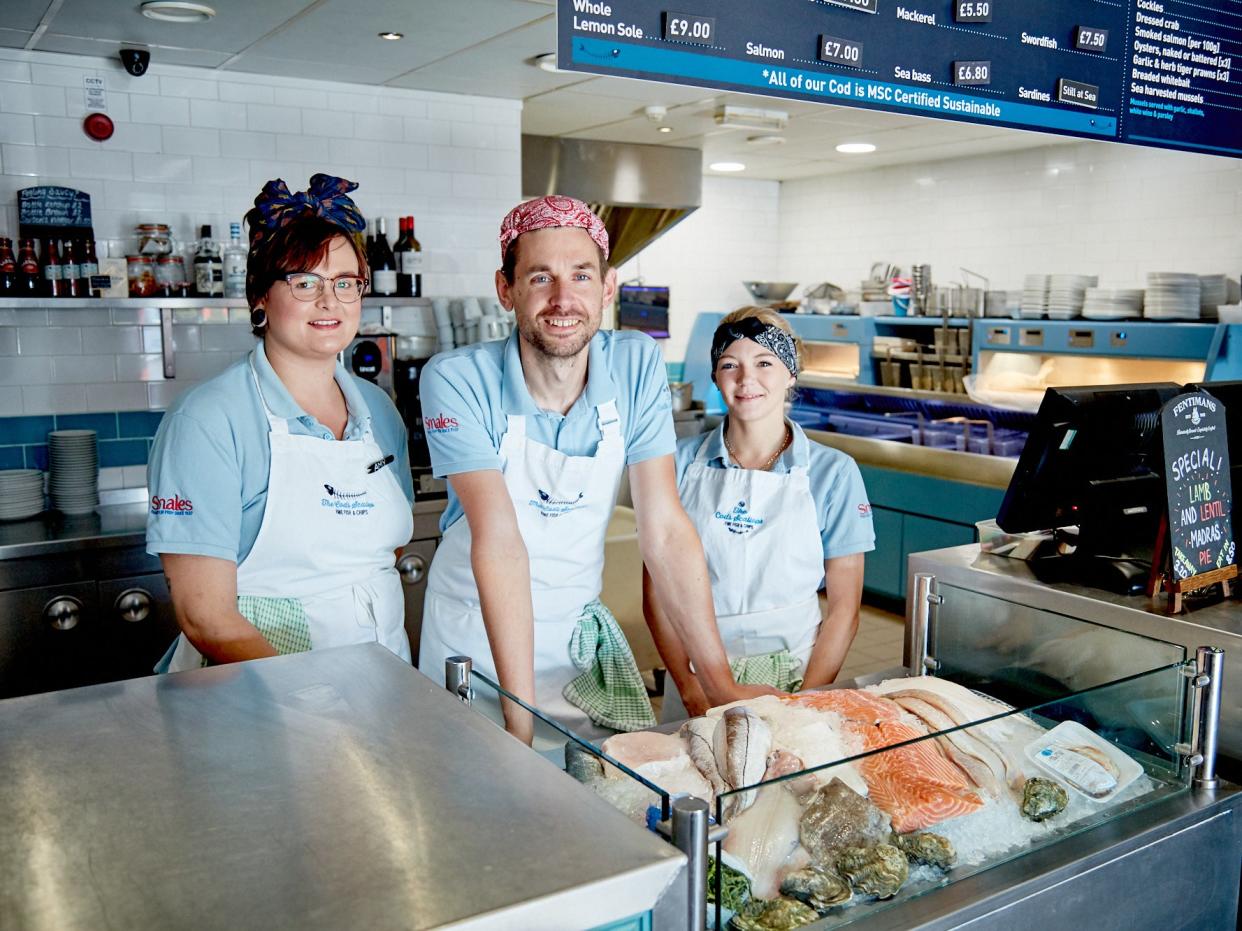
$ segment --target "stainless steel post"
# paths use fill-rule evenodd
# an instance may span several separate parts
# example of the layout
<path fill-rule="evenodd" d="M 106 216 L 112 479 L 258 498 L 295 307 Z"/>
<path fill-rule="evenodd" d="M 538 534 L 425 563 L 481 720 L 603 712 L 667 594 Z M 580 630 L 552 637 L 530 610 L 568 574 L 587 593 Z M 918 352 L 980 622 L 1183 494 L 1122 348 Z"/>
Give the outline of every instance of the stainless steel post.
<path fill-rule="evenodd" d="M 672 843 L 688 856 L 688 890 L 687 928 L 691 931 L 702 931 L 706 924 L 706 899 L 708 824 L 709 807 L 706 801 L 693 797 L 682 797 L 672 801 Z"/>
<path fill-rule="evenodd" d="M 1194 788 L 1210 790 L 1217 788 L 1219 781 L 1216 774 L 1216 761 L 1224 664 L 1224 650 L 1214 647 L 1200 646 L 1196 652 L 1195 706 L 1193 720 L 1196 726 L 1193 738 L 1196 742 L 1196 753 L 1203 758 L 1197 768 L 1193 782 Z"/>
<path fill-rule="evenodd" d="M 938 666 L 938 662 L 929 654 L 929 644 L 933 642 L 932 635 L 934 625 L 933 608 L 942 603 L 943 599 L 936 591 L 936 577 L 930 573 L 914 573 L 908 602 L 906 632 L 903 661 L 911 676 L 921 676 L 931 674 Z"/>
<path fill-rule="evenodd" d="M 472 667 L 472 661 L 470 657 L 460 655 L 449 657 L 445 660 L 445 688 L 469 705 L 473 698 L 473 691 L 470 685 L 470 678 Z"/>

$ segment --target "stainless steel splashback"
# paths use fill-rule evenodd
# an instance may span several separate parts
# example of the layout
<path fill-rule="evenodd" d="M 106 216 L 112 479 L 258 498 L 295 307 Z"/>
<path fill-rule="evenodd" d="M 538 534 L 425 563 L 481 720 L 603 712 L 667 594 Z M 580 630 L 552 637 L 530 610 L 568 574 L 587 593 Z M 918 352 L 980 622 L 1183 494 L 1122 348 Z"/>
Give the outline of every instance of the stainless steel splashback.
<path fill-rule="evenodd" d="M 570 195 L 586 202 L 604 219 L 611 242 L 610 263 L 616 266 L 628 260 L 702 204 L 701 152 L 697 149 L 522 135 L 522 176 L 524 196 L 532 197 L 550 194 Z"/>

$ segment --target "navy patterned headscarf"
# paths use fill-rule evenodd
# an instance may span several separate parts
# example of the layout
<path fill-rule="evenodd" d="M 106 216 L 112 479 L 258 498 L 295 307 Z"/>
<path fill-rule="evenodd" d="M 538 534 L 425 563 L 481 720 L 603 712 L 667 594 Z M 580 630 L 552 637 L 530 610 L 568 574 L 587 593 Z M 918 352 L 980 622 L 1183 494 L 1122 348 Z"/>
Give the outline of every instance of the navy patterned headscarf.
<path fill-rule="evenodd" d="M 792 337 L 779 327 L 765 323 L 757 317 L 747 317 L 733 322 L 721 324 L 716 330 L 711 344 L 711 368 L 713 382 L 719 360 L 729 346 L 739 339 L 749 339 L 771 352 L 783 363 L 793 376 L 798 376 L 797 351 Z"/>

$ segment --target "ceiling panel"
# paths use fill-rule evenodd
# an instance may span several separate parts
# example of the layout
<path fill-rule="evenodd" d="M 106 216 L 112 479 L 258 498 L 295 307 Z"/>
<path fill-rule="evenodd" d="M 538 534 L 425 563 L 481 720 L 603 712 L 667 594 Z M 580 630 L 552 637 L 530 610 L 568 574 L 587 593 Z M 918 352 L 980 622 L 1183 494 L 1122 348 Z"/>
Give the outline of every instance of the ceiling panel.
<path fill-rule="evenodd" d="M 49 0 L 3 0 L 2 6 L 3 26 L 7 29 L 13 29 L 31 33 L 37 28 L 49 6 Z"/>
<path fill-rule="evenodd" d="M 365 57 L 313 63 L 304 60 L 272 58 L 245 54 L 223 70 L 252 73 L 370 85 L 382 84 L 391 72 L 369 66 Z"/>
<path fill-rule="evenodd" d="M 32 33 L 14 29 L 0 28 L 0 47 L 19 48 L 24 48 Z"/>
<path fill-rule="evenodd" d="M 209 0 L 217 15 L 209 22 L 192 24 L 169 23 L 148 19 L 140 14 L 138 0 L 66 0 L 50 26 L 49 32 L 92 38 L 99 38 L 138 44 L 160 45 L 184 48 L 189 47 L 234 53 L 310 6 L 314 0 Z M 12 0 L 2 0 L 6 8 Z"/>
<path fill-rule="evenodd" d="M 49 33 L 45 33 L 40 39 L 37 48 L 44 51 L 91 56 L 112 57 L 117 55 L 120 48 L 131 44 L 108 39 L 98 39 Z M 151 48 L 153 63 L 198 67 L 213 68 L 221 64 L 230 56 L 229 52 L 198 49 L 172 48 L 156 46 Z"/>

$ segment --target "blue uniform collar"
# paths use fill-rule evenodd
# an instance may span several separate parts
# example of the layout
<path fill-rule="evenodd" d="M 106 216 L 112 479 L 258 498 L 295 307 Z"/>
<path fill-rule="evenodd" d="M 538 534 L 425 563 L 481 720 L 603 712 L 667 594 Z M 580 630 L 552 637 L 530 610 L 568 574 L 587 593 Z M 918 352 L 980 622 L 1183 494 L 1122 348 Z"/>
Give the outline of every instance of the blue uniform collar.
<path fill-rule="evenodd" d="M 264 343 L 261 339 L 252 351 L 251 358 L 263 398 L 273 416 L 287 420 L 299 420 L 307 427 L 327 429 L 298 405 L 266 358 Z M 370 425 L 372 417 L 369 408 L 357 387 L 343 365 L 338 361 L 335 368 L 334 377 L 346 402 L 348 417 L 344 438 L 350 440 L 359 438 Z"/>
<path fill-rule="evenodd" d="M 504 347 L 501 402 L 503 411 L 507 414 L 534 415 L 541 413 L 530 394 L 525 381 L 518 344 L 519 334 L 515 328 L 508 338 Z M 570 417 L 581 409 L 593 410 L 601 404 L 617 399 L 617 389 L 604 357 L 603 345 L 604 337 L 603 332 L 597 332 L 588 345 L 588 376 L 584 392 L 575 402 L 569 413 Z"/>
<path fill-rule="evenodd" d="M 771 472 L 784 473 L 799 465 L 806 467 L 809 463 L 809 441 L 801 427 L 792 421 L 786 420 L 792 431 L 792 440 L 790 445 L 773 465 Z M 724 442 L 724 430 L 728 419 L 722 421 L 708 436 L 705 442 L 704 456 L 709 464 L 725 468 L 742 468 L 732 461 Z"/>

